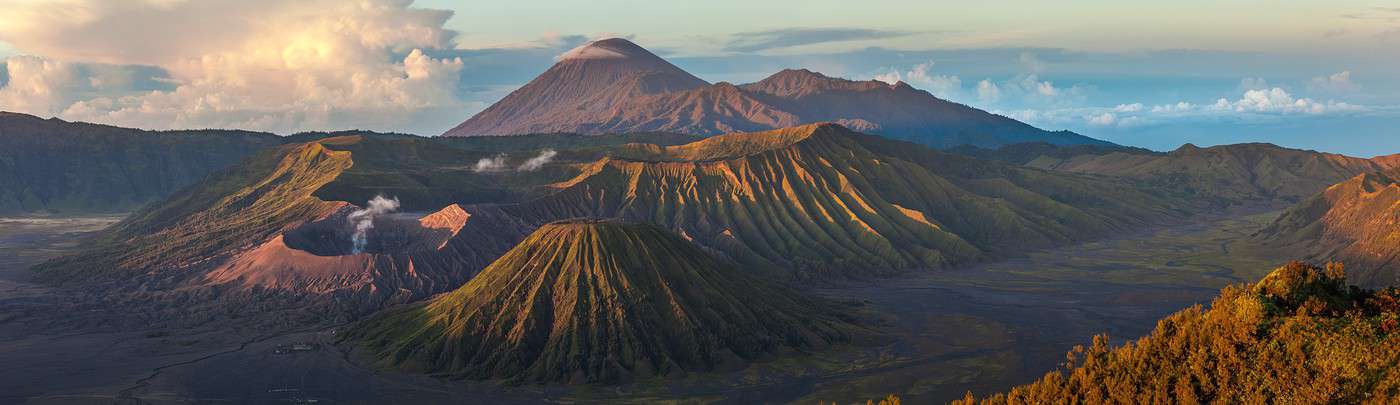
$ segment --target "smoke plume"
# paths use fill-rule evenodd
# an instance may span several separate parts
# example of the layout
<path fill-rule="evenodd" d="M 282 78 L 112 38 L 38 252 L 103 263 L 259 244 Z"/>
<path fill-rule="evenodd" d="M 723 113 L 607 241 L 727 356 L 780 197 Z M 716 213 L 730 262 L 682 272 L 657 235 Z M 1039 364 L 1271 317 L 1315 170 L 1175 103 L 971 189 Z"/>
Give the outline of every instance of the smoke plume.
<path fill-rule="evenodd" d="M 502 153 L 490 158 L 481 158 L 476 164 L 474 168 L 474 172 L 495 172 L 503 170 L 506 168 L 506 161 L 507 155 Z"/>
<path fill-rule="evenodd" d="M 386 214 L 398 210 L 400 202 L 396 197 L 390 199 L 378 194 L 372 199 L 368 201 L 366 208 L 360 209 L 353 212 L 346 218 L 354 227 L 352 254 L 362 254 L 367 244 L 367 235 L 369 230 L 373 228 L 373 221 L 376 216 Z"/>
<path fill-rule="evenodd" d="M 553 159 L 557 154 L 557 152 L 551 149 L 543 149 L 538 156 L 530 158 L 518 167 L 518 171 L 534 171 L 553 160 Z"/>

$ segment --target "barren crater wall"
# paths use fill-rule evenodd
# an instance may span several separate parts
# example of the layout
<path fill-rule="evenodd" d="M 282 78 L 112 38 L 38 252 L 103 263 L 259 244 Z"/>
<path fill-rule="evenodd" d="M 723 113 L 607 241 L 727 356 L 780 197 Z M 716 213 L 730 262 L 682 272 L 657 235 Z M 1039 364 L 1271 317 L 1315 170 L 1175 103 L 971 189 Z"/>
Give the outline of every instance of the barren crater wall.
<path fill-rule="evenodd" d="M 453 236 L 465 218 L 455 222 L 455 226 L 439 227 L 425 225 L 424 219 L 431 217 L 428 213 L 396 213 L 375 217 L 372 221 L 373 227 L 366 231 L 366 243 L 362 253 L 379 254 L 407 253 L 420 251 L 435 250 Z M 287 232 L 283 235 L 286 245 L 290 248 L 307 252 L 319 256 L 342 256 L 355 254 L 353 236 L 355 232 L 355 224 L 347 218 L 351 210 L 343 210 L 325 218 L 312 222 Z"/>

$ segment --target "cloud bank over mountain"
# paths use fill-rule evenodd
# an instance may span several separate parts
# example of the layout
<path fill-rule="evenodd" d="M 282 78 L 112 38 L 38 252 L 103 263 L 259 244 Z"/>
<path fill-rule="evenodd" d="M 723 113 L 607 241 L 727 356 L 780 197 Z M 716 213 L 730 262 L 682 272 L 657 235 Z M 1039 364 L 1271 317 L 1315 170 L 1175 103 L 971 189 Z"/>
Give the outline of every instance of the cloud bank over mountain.
<path fill-rule="evenodd" d="M 1204 20 L 1192 35 L 1137 20 L 1141 38 L 1082 37 L 1084 32 L 1105 32 L 1096 21 L 1074 21 L 1074 8 L 1027 3 L 1019 6 L 1043 18 L 1031 20 L 981 13 L 971 4 L 955 18 L 919 5 L 900 12 L 848 9 L 836 21 L 777 3 L 717 2 L 700 11 L 663 4 L 629 5 L 638 18 L 625 21 L 589 14 L 620 5 L 558 5 L 547 13 L 532 5 L 502 9 L 466 6 L 441 0 L 287 1 L 259 0 L 14 0 L 0 16 L 0 110 L 147 128 L 232 127 L 280 132 L 354 128 L 434 134 L 449 128 L 462 116 L 477 113 L 548 68 L 562 53 L 605 35 L 631 38 L 706 81 L 751 82 L 784 68 L 808 68 L 836 77 L 904 82 L 942 97 L 1017 118 L 1047 129 L 1066 129 L 1121 143 L 1167 150 L 1188 141 L 1204 145 L 1228 142 L 1263 141 L 1356 154 L 1400 151 L 1390 128 L 1400 126 L 1400 58 L 1392 53 L 1400 27 L 1391 10 L 1340 4 L 1280 8 L 1247 15 L 1228 14 L 1230 24 Z M 1308 24 L 1291 27 L 1271 44 L 1239 33 L 1297 15 L 1309 15 Z M 779 8 L 794 14 L 795 25 L 764 17 Z M 1111 6 L 1102 11 L 1130 20 L 1144 13 L 1122 14 L 1132 6 Z M 1191 12 L 1171 5 L 1158 5 L 1160 14 Z M 1116 105 L 1144 105 L 1140 111 L 1116 111 Z M 1322 142 L 1317 130 L 1347 140 Z"/>

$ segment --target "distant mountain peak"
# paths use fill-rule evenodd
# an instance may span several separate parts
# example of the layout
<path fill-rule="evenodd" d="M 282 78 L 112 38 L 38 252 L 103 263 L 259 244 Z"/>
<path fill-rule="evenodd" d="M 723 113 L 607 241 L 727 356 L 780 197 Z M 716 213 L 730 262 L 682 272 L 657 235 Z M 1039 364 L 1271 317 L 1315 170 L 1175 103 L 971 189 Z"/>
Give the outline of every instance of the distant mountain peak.
<path fill-rule="evenodd" d="M 572 49 L 558 56 L 556 61 L 600 59 L 626 59 L 630 58 L 659 59 L 659 57 L 632 42 L 622 38 L 608 38 L 588 42 Z"/>
<path fill-rule="evenodd" d="M 709 83 L 686 72 L 625 38 L 608 38 L 587 43 L 560 55 L 553 66 L 524 86 L 449 131 L 444 136 L 517 135 L 535 133 L 565 133 L 598 134 L 636 132 L 667 132 L 702 135 L 775 129 L 816 122 L 837 122 L 856 130 L 942 148 L 968 144 L 991 147 L 1023 142 L 1044 142 L 1061 145 L 1109 143 L 1067 132 L 1050 132 L 1001 116 L 942 99 L 902 82 L 891 84 L 873 80 L 860 81 L 827 76 L 809 69 L 786 69 L 751 84 Z"/>

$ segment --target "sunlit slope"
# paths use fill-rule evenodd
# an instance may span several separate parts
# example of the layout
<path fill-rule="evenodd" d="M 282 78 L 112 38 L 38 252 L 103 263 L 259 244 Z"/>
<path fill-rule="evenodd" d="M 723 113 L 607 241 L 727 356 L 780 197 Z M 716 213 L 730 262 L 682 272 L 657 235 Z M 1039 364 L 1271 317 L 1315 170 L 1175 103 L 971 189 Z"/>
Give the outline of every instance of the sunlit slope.
<path fill-rule="evenodd" d="M 656 149 L 599 160 L 570 181 L 558 184 L 557 194 L 508 209 L 523 217 L 613 216 L 658 223 L 748 265 L 795 270 L 800 277 L 827 275 L 866 276 L 916 268 L 935 268 L 1122 232 L 1181 214 L 1187 203 L 1155 196 L 1120 181 L 1018 167 L 939 152 L 923 146 L 856 133 L 836 124 L 818 124 L 765 132 L 722 135 L 691 144 Z"/>
<path fill-rule="evenodd" d="M 1279 268 L 1254 285 L 1225 288 L 1207 309 L 1198 305 L 1162 319 L 1151 334 L 1119 348 L 1111 348 L 1105 336 L 1096 337 L 1092 346 L 1071 351 L 1068 371 L 1049 373 L 1037 382 L 980 400 L 969 398 L 958 404 L 998 404 L 1197 403 L 1356 403 L 1393 404 L 1400 400 L 1400 319 L 1400 290 L 1368 291 L 1347 286 L 1339 269 L 1322 269 L 1295 263 Z"/>
<path fill-rule="evenodd" d="M 41 278 L 56 281 L 82 280 L 91 276 L 100 278 L 125 277 L 147 272 L 190 267 L 272 236 L 291 224 L 302 223 L 330 213 L 337 205 L 310 196 L 315 191 L 351 166 L 350 153 L 331 151 L 317 142 L 284 147 L 263 153 L 229 170 L 215 175 L 196 186 L 188 188 L 159 204 L 150 205 L 107 230 L 86 252 L 57 259 L 36 267 Z"/>
<path fill-rule="evenodd" d="M 1301 202 L 1286 211 L 1267 227 L 1254 236 L 1264 242 L 1316 260 L 1335 260 L 1345 262 L 1351 279 L 1362 285 L 1379 287 L 1400 285 L 1400 235 L 1400 186 L 1394 178 L 1395 172 L 1359 175 L 1330 187 L 1325 191 Z"/>
<path fill-rule="evenodd" d="M 858 328 L 846 322 L 828 303 L 802 297 L 779 286 L 752 277 L 715 258 L 672 233 L 654 225 L 600 220 L 571 220 L 544 225 L 462 287 L 423 304 L 392 310 L 370 319 L 346 333 L 350 342 L 364 347 L 377 364 L 445 376 L 537 382 L 606 383 L 653 376 L 730 367 L 785 352 L 811 350 L 847 340 Z"/>
<path fill-rule="evenodd" d="M 574 137 L 551 135 L 513 137 L 513 142 L 465 139 L 441 140 L 409 137 L 359 136 L 329 137 L 268 151 L 132 215 L 85 244 L 82 251 L 37 266 L 42 279 L 53 282 L 114 281 L 146 291 L 218 286 L 224 291 L 278 292 L 296 298 L 320 296 L 335 302 L 371 309 L 378 303 L 417 299 L 456 288 L 539 225 L 500 213 L 489 204 L 504 204 L 554 190 L 543 186 L 576 176 L 578 161 L 592 161 L 635 136 Z M 353 251 L 351 215 L 375 195 L 400 200 L 399 214 L 374 217 L 365 250 Z M 540 154 L 539 143 L 560 140 L 577 148 L 556 150 L 552 160 L 529 170 L 517 169 L 523 162 Z M 485 157 L 504 161 L 499 170 L 479 171 L 474 164 Z"/>

